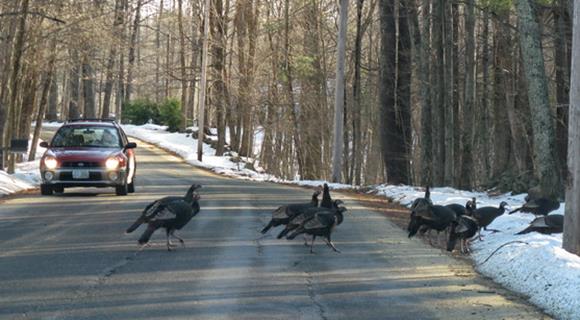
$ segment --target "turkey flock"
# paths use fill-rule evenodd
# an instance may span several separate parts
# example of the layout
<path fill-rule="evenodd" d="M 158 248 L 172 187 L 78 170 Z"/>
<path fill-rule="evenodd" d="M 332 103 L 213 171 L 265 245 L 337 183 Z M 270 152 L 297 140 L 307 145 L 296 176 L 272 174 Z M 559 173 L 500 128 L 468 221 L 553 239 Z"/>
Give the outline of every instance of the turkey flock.
<path fill-rule="evenodd" d="M 434 229 L 437 233 L 437 237 L 443 231 L 448 234 L 446 250 L 452 252 L 459 240 L 461 253 L 469 253 L 469 243 L 477 238 L 482 241 L 481 230 L 499 232 L 487 227 L 498 217 L 505 214 L 507 203 L 502 201 L 497 208 L 490 206 L 478 208 L 475 197 L 468 201 L 463 205 L 459 204 L 439 205 L 434 205 L 430 197 L 430 190 L 427 186 L 424 197 L 415 199 L 411 206 L 410 222 L 407 228 L 409 239 L 418 233 L 423 234 L 428 234 Z M 545 198 L 528 195 L 523 206 L 509 212 L 511 214 L 516 212 L 529 213 L 537 216 L 527 228 L 517 233 L 519 235 L 534 232 L 546 234 L 559 233 L 563 232 L 563 216 L 558 214 L 547 215 L 551 212 L 558 209 L 561 204 L 557 201 Z"/>
<path fill-rule="evenodd" d="M 290 241 L 302 233 L 304 236 L 305 245 L 308 245 L 306 235 L 310 235 L 312 238 L 310 246 L 310 253 L 313 253 L 313 247 L 316 237 L 322 237 L 328 246 L 336 252 L 340 252 L 334 245 L 331 239 L 331 235 L 335 228 L 343 222 L 344 214 L 347 210 L 342 204 L 342 200 L 332 200 L 330 194 L 328 185 L 325 183 L 322 191 L 322 199 L 319 207 L 319 202 L 318 197 L 321 191 L 319 186 L 313 194 L 311 201 L 307 203 L 291 204 L 281 206 L 273 211 L 271 220 L 261 231 L 262 234 L 267 233 L 271 228 L 283 225 L 284 229 L 277 235 L 278 240 L 284 237 Z"/>
<path fill-rule="evenodd" d="M 498 207 L 489 206 L 478 208 L 476 199 L 472 198 L 464 204 L 435 205 L 431 200 L 428 186 L 423 197 L 415 199 L 411 206 L 410 220 L 407 229 L 409 239 L 417 234 L 428 235 L 434 230 L 437 234 L 437 241 L 442 231 L 447 235 L 446 250 L 453 251 L 459 241 L 461 253 L 469 253 L 469 243 L 477 238 L 482 241 L 481 230 L 499 232 L 488 227 L 495 219 L 506 212 L 507 202 L 501 202 Z M 314 252 L 313 247 L 317 237 L 321 237 L 333 251 L 340 253 L 331 240 L 332 232 L 344 221 L 344 215 L 347 211 L 342 200 L 333 200 L 330 195 L 329 187 L 326 183 L 321 187 L 316 188 L 309 202 L 282 205 L 273 211 L 271 219 L 261 231 L 264 235 L 272 228 L 283 226 L 276 238 L 292 240 L 302 234 L 304 238 L 304 244 L 308 247 L 308 236 L 311 236 L 310 253 Z M 184 196 L 168 196 L 150 203 L 132 225 L 126 231 L 127 235 L 146 223 L 147 227 L 137 242 L 142 246 L 148 246 L 151 237 L 157 229 L 165 229 L 167 250 L 172 251 L 176 246 L 170 239 L 176 239 L 185 247 L 185 241 L 174 233 L 186 225 L 200 210 L 198 190 L 202 185 L 192 184 Z M 509 212 L 511 214 L 516 212 L 529 213 L 537 216 L 526 228 L 516 234 L 520 235 L 535 232 L 545 234 L 562 233 L 564 217 L 558 214 L 547 215 L 551 212 L 558 209 L 561 204 L 557 201 L 529 195 L 525 198 L 526 202 L 521 207 Z M 317 199 L 322 192 L 322 200 Z M 430 236 L 428 243 L 432 244 Z"/>

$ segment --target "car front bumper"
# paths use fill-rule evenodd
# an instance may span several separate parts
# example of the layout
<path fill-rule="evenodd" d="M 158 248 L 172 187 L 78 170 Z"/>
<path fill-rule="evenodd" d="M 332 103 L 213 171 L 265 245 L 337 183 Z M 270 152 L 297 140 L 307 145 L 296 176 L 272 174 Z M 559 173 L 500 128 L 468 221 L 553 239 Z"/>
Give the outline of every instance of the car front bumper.
<path fill-rule="evenodd" d="M 79 168 L 58 168 L 54 170 L 45 170 L 41 171 L 41 175 L 43 183 L 49 185 L 67 187 L 85 186 L 104 187 L 118 186 L 126 183 L 127 173 L 125 169 L 117 170 L 107 170 L 103 168 L 96 168 L 84 169 L 82 170 L 88 172 L 88 177 L 78 178 L 73 178 L 73 171 Z"/>

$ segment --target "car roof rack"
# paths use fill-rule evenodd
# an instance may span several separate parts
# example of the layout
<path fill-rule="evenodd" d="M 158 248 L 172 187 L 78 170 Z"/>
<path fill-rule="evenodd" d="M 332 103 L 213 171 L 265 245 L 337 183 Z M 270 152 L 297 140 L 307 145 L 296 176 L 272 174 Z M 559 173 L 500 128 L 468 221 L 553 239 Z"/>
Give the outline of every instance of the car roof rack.
<path fill-rule="evenodd" d="M 116 119 L 112 118 L 76 118 L 74 119 L 69 119 L 65 122 L 67 123 L 76 122 L 105 122 L 116 123 Z"/>

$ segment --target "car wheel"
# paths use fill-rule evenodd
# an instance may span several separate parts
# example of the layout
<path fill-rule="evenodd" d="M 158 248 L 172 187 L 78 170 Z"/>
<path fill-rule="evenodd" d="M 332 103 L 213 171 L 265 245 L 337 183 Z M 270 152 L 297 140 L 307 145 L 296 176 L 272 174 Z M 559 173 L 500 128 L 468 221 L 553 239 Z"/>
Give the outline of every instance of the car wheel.
<path fill-rule="evenodd" d="M 116 195 L 121 196 L 127 195 L 128 191 L 128 187 L 127 183 L 125 183 L 122 185 L 116 186 Z"/>
<path fill-rule="evenodd" d="M 40 187 L 41 191 L 41 195 L 51 195 L 53 194 L 53 190 L 51 186 L 46 184 L 41 184 Z"/>
<path fill-rule="evenodd" d="M 135 192 L 135 188 L 134 181 L 133 181 L 129 184 L 128 185 L 128 191 L 129 193 L 133 193 Z"/>
<path fill-rule="evenodd" d="M 54 186 L 53 189 L 54 192 L 57 193 L 64 193 L 64 187 L 62 186 Z"/>

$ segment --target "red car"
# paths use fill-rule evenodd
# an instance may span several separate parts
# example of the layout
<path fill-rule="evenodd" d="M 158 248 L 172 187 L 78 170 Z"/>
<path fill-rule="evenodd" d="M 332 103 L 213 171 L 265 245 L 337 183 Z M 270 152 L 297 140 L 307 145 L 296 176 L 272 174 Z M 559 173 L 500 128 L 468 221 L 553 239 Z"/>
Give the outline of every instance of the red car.
<path fill-rule="evenodd" d="M 54 192 L 62 193 L 66 187 L 114 187 L 117 195 L 124 195 L 135 191 L 134 183 L 136 170 L 136 165 L 134 149 L 136 144 L 128 140 L 121 127 L 114 120 L 102 120 L 98 119 L 86 120 L 71 120 L 62 125 L 55 134 L 50 144 L 43 142 L 39 145 L 48 149 L 40 160 L 40 171 L 42 180 L 41 189 L 41 195 L 50 195 Z"/>

